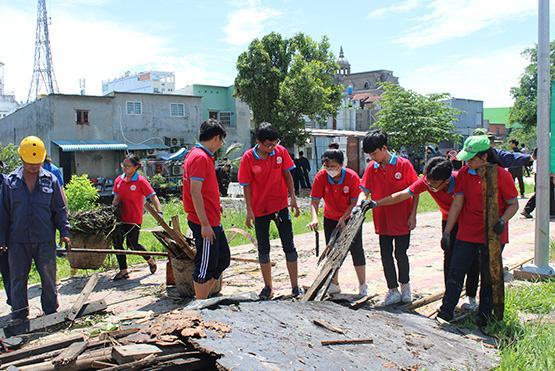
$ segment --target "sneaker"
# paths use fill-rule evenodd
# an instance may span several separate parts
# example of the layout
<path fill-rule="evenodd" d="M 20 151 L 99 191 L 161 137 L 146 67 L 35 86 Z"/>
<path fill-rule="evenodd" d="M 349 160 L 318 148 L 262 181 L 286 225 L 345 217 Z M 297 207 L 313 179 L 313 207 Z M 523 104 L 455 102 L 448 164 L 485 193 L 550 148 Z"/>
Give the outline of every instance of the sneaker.
<path fill-rule="evenodd" d="M 462 309 L 468 311 L 475 311 L 478 307 L 478 305 L 475 297 L 468 297 L 468 301 L 462 305 Z"/>
<path fill-rule="evenodd" d="M 439 311 L 436 317 L 436 320 L 441 324 L 448 324 L 453 318 L 453 316 L 452 315 L 448 315 L 445 313 L 441 311 Z"/>
<path fill-rule="evenodd" d="M 302 288 L 298 287 L 294 287 L 293 289 L 292 287 L 292 295 L 295 297 L 300 297 L 304 295 L 304 290 Z"/>
<path fill-rule="evenodd" d="M 530 213 L 525 210 L 520 213 L 520 214 L 526 218 L 529 219 L 529 218 L 533 218 L 533 217 Z"/>
<path fill-rule="evenodd" d="M 366 283 L 362 284 L 360 284 L 359 287 L 358 291 L 359 295 L 363 296 L 367 296 L 368 294 L 368 287 Z"/>
<path fill-rule="evenodd" d="M 394 304 L 401 302 L 401 295 L 397 288 L 393 289 L 389 289 L 389 290 L 386 295 L 383 302 L 383 305 L 386 306 Z"/>
<path fill-rule="evenodd" d="M 271 288 L 267 286 L 265 286 L 261 291 L 259 294 L 259 299 L 263 301 L 270 300 L 273 296 L 273 292 Z"/>
<path fill-rule="evenodd" d="M 401 301 L 404 303 L 408 303 L 412 302 L 412 297 L 410 283 L 405 283 L 407 284 L 401 284 Z"/>
<path fill-rule="evenodd" d="M 327 293 L 330 295 L 338 294 L 341 293 L 341 289 L 339 285 L 340 284 L 334 284 L 333 282 L 331 283 L 330 284 Z"/>

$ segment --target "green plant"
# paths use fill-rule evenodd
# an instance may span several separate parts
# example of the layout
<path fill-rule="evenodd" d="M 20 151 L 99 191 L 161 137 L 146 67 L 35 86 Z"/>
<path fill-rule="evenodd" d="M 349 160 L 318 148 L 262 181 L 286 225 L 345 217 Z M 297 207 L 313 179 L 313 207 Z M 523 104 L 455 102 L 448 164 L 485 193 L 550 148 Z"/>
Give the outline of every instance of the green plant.
<path fill-rule="evenodd" d="M 148 179 L 152 187 L 157 188 L 161 188 L 166 185 L 166 180 L 164 176 L 158 173 L 152 176 Z"/>
<path fill-rule="evenodd" d="M 90 210 L 94 209 L 99 198 L 98 192 L 89 179 L 87 173 L 79 176 L 75 175 L 72 176 L 70 182 L 65 186 L 65 191 L 68 203 L 68 208 L 70 212 L 73 212 L 85 210 Z"/>
<path fill-rule="evenodd" d="M 17 147 L 13 144 L 10 143 L 4 146 L 0 145 L 0 160 L 4 163 L 5 167 L 3 170 L 4 173 L 9 173 L 16 169 L 21 163 L 19 155 L 17 151 Z"/>

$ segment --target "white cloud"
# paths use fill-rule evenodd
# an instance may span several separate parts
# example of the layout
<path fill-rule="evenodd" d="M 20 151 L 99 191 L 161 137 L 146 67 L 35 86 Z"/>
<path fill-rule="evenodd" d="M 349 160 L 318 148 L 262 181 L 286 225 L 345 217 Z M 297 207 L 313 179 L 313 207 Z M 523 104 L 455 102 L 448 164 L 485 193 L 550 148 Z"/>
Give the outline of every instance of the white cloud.
<path fill-rule="evenodd" d="M 404 13 L 417 8 L 420 3 L 420 0 L 407 0 L 402 3 L 398 5 L 393 5 L 376 9 L 369 13 L 367 17 L 369 19 L 378 19 L 391 14 Z"/>
<path fill-rule="evenodd" d="M 481 30 L 497 26 L 503 22 L 512 21 L 532 15 L 537 11 L 537 1 L 527 0 L 430 0 L 426 5 L 426 14 L 415 19 L 417 24 L 403 35 L 396 39 L 396 42 L 412 49 L 435 44 L 448 40 L 467 36 Z"/>
<path fill-rule="evenodd" d="M 204 82 L 204 79 L 213 82 L 229 83 L 232 77 L 227 77 L 221 74 L 209 72 L 209 65 L 205 60 L 210 56 L 183 55 L 169 46 L 169 42 L 163 38 L 116 23 L 84 17 L 80 14 L 78 9 L 60 8 L 49 9 L 49 15 L 52 19 L 50 33 L 54 70 L 61 93 L 75 93 L 79 91 L 79 78 L 86 78 L 87 94 L 101 94 L 101 81 L 115 77 L 127 70 L 137 71 L 148 68 L 161 69 L 176 72 L 177 88 L 181 87 L 180 83 Z M 0 13 L 2 17 L 0 24 L 0 61 L 5 63 L 6 90 L 15 90 L 18 100 L 26 100 L 32 74 L 34 46 L 35 18 L 35 9 L 21 10 L 0 4 Z"/>
<path fill-rule="evenodd" d="M 222 28 L 226 36 L 223 40 L 232 45 L 243 45 L 248 43 L 253 39 L 261 35 L 266 22 L 271 19 L 280 16 L 281 12 L 269 7 L 265 7 L 261 5 L 260 1 L 254 0 L 249 0 L 245 1 L 235 1 L 234 4 L 240 8 L 231 12 L 227 18 L 227 24 Z"/>
<path fill-rule="evenodd" d="M 516 45 L 509 48 L 491 51 L 487 56 L 479 57 L 462 58 L 452 57 L 440 64 L 419 67 L 408 73 L 406 77 L 400 76 L 400 82 L 403 86 L 424 94 L 445 92 L 450 93 L 453 97 L 470 99 L 483 100 L 485 107 L 506 106 L 512 105 L 512 100 L 509 89 L 517 84 L 520 76 L 528 62 L 520 55 L 526 45 Z"/>

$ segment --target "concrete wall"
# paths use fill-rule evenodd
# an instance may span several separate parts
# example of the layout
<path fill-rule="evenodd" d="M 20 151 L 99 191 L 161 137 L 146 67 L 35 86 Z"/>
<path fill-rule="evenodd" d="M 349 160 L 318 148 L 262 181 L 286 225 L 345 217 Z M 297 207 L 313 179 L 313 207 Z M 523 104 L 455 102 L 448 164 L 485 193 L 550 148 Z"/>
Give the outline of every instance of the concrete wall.
<path fill-rule="evenodd" d="M 101 177 L 106 177 L 110 178 L 122 172 L 120 164 L 124 157 L 124 151 L 91 151 L 89 152 L 75 152 L 75 163 L 78 174 L 88 174 L 90 178 Z"/>

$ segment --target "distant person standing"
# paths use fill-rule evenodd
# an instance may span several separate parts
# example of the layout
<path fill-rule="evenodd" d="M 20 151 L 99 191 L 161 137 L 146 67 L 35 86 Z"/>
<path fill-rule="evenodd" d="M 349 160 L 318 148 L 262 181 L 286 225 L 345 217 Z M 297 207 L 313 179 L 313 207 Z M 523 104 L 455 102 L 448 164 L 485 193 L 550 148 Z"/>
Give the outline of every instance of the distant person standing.
<path fill-rule="evenodd" d="M 296 167 L 295 168 L 291 170 L 291 175 L 292 175 L 295 193 L 296 196 L 299 196 L 300 192 L 301 179 L 298 161 L 298 159 L 293 157 L 295 156 L 291 153 L 289 153 L 290 156 L 293 160 Z"/>
<path fill-rule="evenodd" d="M 525 198 L 525 189 L 523 177 L 523 166 L 512 166 L 508 169 L 511 174 L 514 182 L 515 178 L 516 179 L 518 180 L 520 193 L 521 198 Z M 520 153 L 519 144 L 518 140 L 513 139 L 511 140 L 510 140 L 509 144 L 513 153 Z"/>
<path fill-rule="evenodd" d="M 223 158 L 223 163 L 216 168 L 216 172 L 219 190 L 222 197 L 227 197 L 229 185 L 231 181 L 231 165 L 227 158 Z"/>
<path fill-rule="evenodd" d="M 10 293 L 10 277 L 9 264 L 7 243 L 7 239 L 5 227 L 7 224 L 7 213 L 4 207 L 0 207 L 0 270 L 6 295 L 8 305 L 11 306 Z M 0 159 L 0 206 L 2 202 L 4 182 L 6 181 L 6 177 L 3 172 L 5 165 Z"/>
<path fill-rule="evenodd" d="M 301 172 L 301 176 L 304 180 L 305 186 L 307 188 L 311 188 L 310 176 L 309 176 L 311 169 L 310 163 L 308 159 L 304 157 L 304 153 L 303 151 L 299 151 L 299 163 Z"/>

